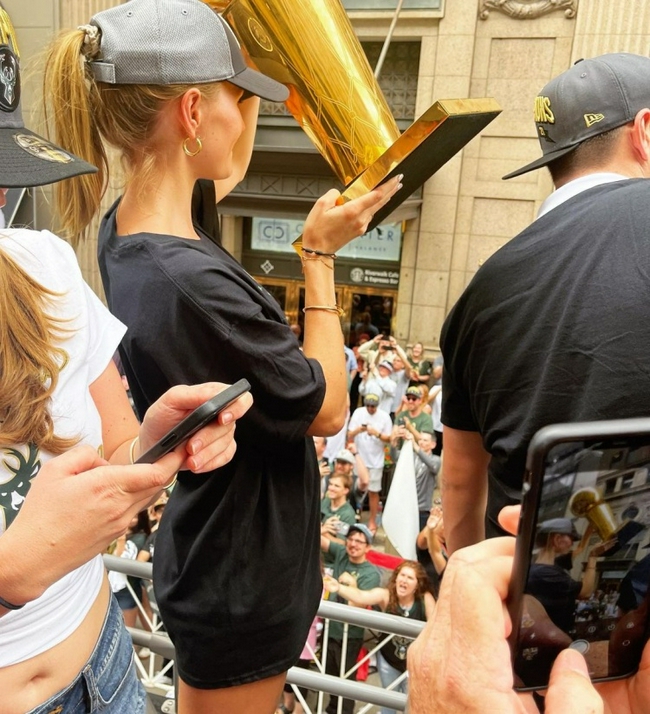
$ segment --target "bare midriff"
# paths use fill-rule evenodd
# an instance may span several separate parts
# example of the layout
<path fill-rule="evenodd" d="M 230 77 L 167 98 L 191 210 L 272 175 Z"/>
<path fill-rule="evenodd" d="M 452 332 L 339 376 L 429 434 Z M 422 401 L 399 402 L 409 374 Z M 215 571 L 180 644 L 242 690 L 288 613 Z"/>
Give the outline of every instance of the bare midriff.
<path fill-rule="evenodd" d="M 90 658 L 102 629 L 110 599 L 110 589 L 105 575 L 104 582 L 94 603 L 79 627 L 65 640 L 45 652 L 22 662 L 0 669 L 0 692 L 2 692 L 1 714 L 24 714 L 44 702 L 71 683 Z"/>

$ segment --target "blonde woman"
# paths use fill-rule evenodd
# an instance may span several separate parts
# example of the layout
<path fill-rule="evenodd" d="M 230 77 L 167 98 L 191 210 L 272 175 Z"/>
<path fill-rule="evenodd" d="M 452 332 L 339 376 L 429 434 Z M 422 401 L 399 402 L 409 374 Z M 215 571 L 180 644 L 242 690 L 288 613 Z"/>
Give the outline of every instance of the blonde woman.
<path fill-rule="evenodd" d="M 400 187 L 396 179 L 360 199 L 337 206 L 338 191 L 331 191 L 316 203 L 304 224 L 302 256 L 306 302 L 302 352 L 278 305 L 225 250 L 191 222 L 191 195 L 197 178 L 213 179 L 220 198 L 240 179 L 250 156 L 259 96 L 281 102 L 289 96 L 286 87 L 247 67 L 230 28 L 212 9 L 198 0 L 135 0 L 95 15 L 88 26 L 64 35 L 53 47 L 48 60 L 47 85 L 59 142 L 101 167 L 98 173 L 64 189 L 59 200 L 71 233 L 81 233 L 96 210 L 107 178 L 103 141 L 118 148 L 128 173 L 123 194 L 103 219 L 99 240 L 99 260 L 110 309 L 130 328 L 119 349 L 138 412 L 171 385 L 205 379 L 248 378 L 257 405 L 238 426 L 238 450 L 231 464 L 199 482 L 180 475 L 157 535 L 154 577 L 160 612 L 176 648 L 180 712 L 219 711 L 260 714 L 274 711 L 289 667 L 298 659 L 320 599 L 319 548 L 319 480 L 312 436 L 337 434 L 344 422 L 347 388 L 342 334 L 334 287 L 334 253 L 351 239 L 364 233 L 373 215 Z M 277 573 L 301 587 L 275 588 Z"/>
<path fill-rule="evenodd" d="M 71 246 L 47 231 L 8 229 L 0 231 L 0 522 L 0 709 L 3 714 L 35 714 L 102 711 L 107 714 L 139 714 L 144 711 L 144 691 L 135 674 L 132 646 L 116 601 L 111 594 L 100 553 L 126 530 L 132 518 L 149 504 L 180 467 L 206 472 L 228 461 L 234 452 L 234 418 L 241 416 L 251 403 L 250 396 L 232 405 L 226 425 L 211 425 L 153 466 L 131 465 L 142 449 L 147 449 L 193 409 L 225 386 L 212 384 L 173 388 L 152 405 L 140 426 L 135 419 L 112 358 L 125 326 L 112 317 L 83 281 Z M 20 70 L 14 32 L 6 12 L 0 7 L 0 52 L 3 75 L 13 90 L 4 92 L 0 114 L 0 185 L 7 187 L 35 186 L 91 172 L 94 168 L 23 127 L 20 103 Z M 0 207 L 5 204 L 5 188 L 0 189 Z"/>

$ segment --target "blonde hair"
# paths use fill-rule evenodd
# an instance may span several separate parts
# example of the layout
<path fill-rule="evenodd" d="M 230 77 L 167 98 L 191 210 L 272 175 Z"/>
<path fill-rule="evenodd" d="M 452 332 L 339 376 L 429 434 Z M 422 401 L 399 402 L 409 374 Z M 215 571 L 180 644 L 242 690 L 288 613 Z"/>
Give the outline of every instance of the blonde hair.
<path fill-rule="evenodd" d="M 0 367 L 2 374 L 0 381 L 0 443 L 4 445 L 31 443 L 54 454 L 61 454 L 76 444 L 79 439 L 58 437 L 54 432 L 54 425 L 49 409 L 51 397 L 57 385 L 60 371 L 67 361 L 68 354 L 55 344 L 66 331 L 59 320 L 46 314 L 46 307 L 57 294 L 41 285 L 26 273 L 12 258 L 0 249 Z"/>
<path fill-rule="evenodd" d="M 137 178 L 139 187 L 145 187 L 160 169 L 160 155 L 153 147 L 153 132 L 164 105 L 181 97 L 192 85 L 114 85 L 96 82 L 88 65 L 100 52 L 101 41 L 88 42 L 86 28 L 62 32 L 47 50 L 43 86 L 45 118 L 54 128 L 54 142 L 99 168 L 97 174 L 88 174 L 58 183 L 55 188 L 56 202 L 64 233 L 75 246 L 97 212 L 108 184 L 109 164 L 104 141 L 118 150 L 121 155 L 127 183 Z M 199 86 L 203 95 L 212 96 L 217 91 L 218 82 Z"/>

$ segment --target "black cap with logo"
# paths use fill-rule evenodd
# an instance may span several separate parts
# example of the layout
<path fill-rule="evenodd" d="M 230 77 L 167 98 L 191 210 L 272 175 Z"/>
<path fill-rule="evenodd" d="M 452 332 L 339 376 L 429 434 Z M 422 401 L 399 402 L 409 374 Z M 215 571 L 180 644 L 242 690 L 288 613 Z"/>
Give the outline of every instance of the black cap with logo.
<path fill-rule="evenodd" d="M 650 107 L 650 58 L 628 53 L 612 53 L 590 59 L 580 60 L 569 69 L 549 82 L 535 99 L 534 114 L 538 137 L 543 153 L 542 157 L 503 177 L 509 179 L 544 166 L 572 151 L 585 140 L 612 130 L 634 120 L 637 113 L 642 109 Z"/>
<path fill-rule="evenodd" d="M 42 137 L 25 128 L 21 108 L 21 85 L 18 48 L 14 28 L 6 11 L 0 4 L 0 187 L 7 188 L 40 186 L 82 174 L 95 172 L 97 168 L 56 146 Z"/>

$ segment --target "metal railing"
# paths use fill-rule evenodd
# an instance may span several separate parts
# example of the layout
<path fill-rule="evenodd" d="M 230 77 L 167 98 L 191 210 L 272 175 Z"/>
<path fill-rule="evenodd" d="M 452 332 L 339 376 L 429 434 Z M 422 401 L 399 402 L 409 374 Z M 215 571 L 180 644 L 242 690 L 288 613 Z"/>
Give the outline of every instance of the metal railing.
<path fill-rule="evenodd" d="M 408 676 L 406 672 L 386 688 L 349 680 L 348 677 L 373 656 L 387 642 L 394 636 L 414 639 L 424 627 L 424 623 L 392 615 L 322 600 L 317 615 L 324 620 L 321 648 L 322 656 L 320 661 L 313 652 L 316 671 L 293 667 L 288 671 L 287 682 L 292 685 L 297 699 L 308 714 L 320 714 L 323 710 L 323 697 L 325 693 L 367 703 L 356 714 L 365 714 L 374 706 L 384 707 L 404 712 L 406 705 L 406 695 L 392 690 Z M 349 625 L 355 625 L 382 633 L 377 644 L 363 658 L 337 677 L 325 673 L 330 620 L 344 622 L 342 652 L 346 651 Z M 138 670 L 145 686 L 160 686 L 165 676 L 172 666 L 175 653 L 173 645 L 167 634 L 161 630 L 162 624 L 154 608 L 154 617 L 150 619 L 138 596 L 127 581 L 127 586 L 136 600 L 142 621 L 146 623 L 150 630 L 129 628 L 135 647 L 148 647 L 151 652 L 169 660 L 164 668 L 156 669 L 153 656 L 148 663 L 148 668 L 136 657 Z M 105 554 L 104 561 L 107 569 L 150 581 L 152 577 L 152 565 Z M 311 710 L 297 687 L 305 688 L 317 692 L 316 710 Z M 339 713 L 343 699 L 339 698 Z"/>

